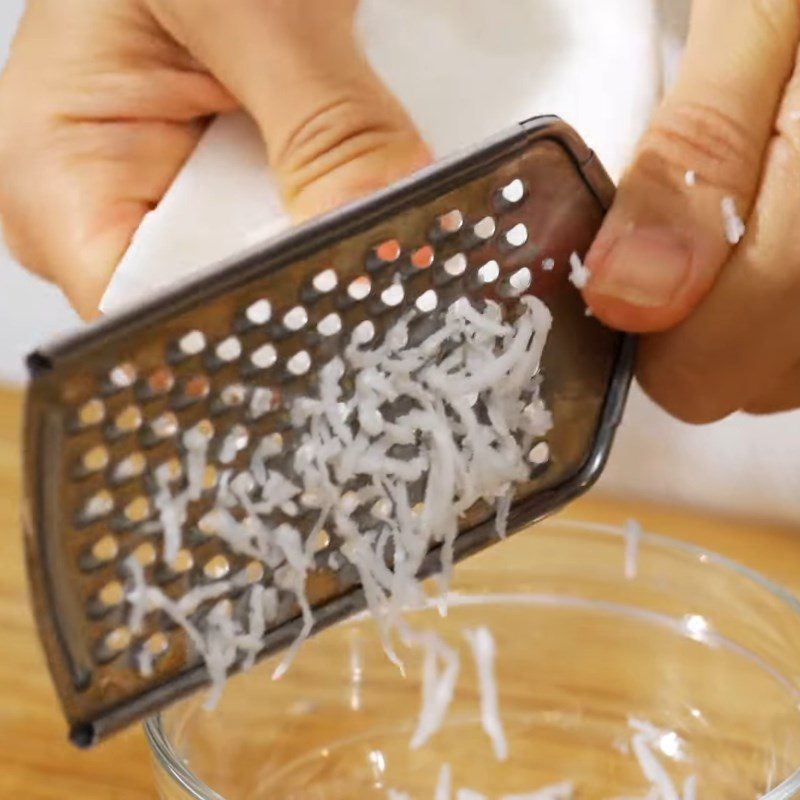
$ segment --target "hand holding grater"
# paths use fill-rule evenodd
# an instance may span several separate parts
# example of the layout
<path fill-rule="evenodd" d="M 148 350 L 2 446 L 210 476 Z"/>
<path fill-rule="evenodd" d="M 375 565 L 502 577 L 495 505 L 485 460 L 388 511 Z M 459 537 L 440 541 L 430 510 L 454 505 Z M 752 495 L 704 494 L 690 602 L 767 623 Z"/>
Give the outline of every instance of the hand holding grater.
<path fill-rule="evenodd" d="M 604 466 L 632 376 L 633 338 L 609 330 L 587 315 L 581 296 L 569 280 L 571 255 L 587 252 L 613 196 L 613 186 L 597 159 L 570 127 L 550 116 L 519 124 L 471 152 L 435 165 L 371 197 L 309 223 L 234 262 L 224 264 L 160 296 L 31 354 L 25 438 L 25 530 L 31 591 L 42 640 L 74 743 L 86 747 L 208 683 L 208 670 L 184 632 L 154 613 L 132 632 L 125 588 L 132 557 L 150 582 L 171 598 L 213 583 L 216 568 L 246 571 L 250 562 L 217 537 L 203 535 L 201 520 L 212 507 L 223 464 L 246 464 L 255 446 L 276 434 L 292 449 L 291 400 L 313 392 L 317 370 L 343 351 L 356 327 L 369 319 L 379 337 L 419 306 L 420 297 L 435 297 L 428 325 L 457 299 L 519 304 L 518 277 L 524 272 L 528 289 L 551 310 L 555 322 L 542 359 L 542 396 L 553 417 L 546 462 L 516 489 L 507 524 L 513 532 L 555 511 L 590 486 Z M 335 539 L 318 551 L 306 588 L 317 631 L 365 607 L 364 589 L 352 571 L 337 568 Z M 201 489 L 187 508 L 180 549 L 165 555 L 167 532 L 156 511 L 165 473 L 184 481 L 188 430 L 205 430 L 209 442 Z M 464 516 L 454 546 L 458 560 L 496 541 L 492 509 L 481 507 Z M 289 646 L 304 625 L 297 603 L 284 602 L 266 630 L 257 656 L 263 657 Z M 433 547 L 422 564 L 421 576 L 440 570 L 441 556 Z M 312 520 L 297 523 L 305 537 L 315 533 Z M 268 587 L 275 576 L 268 571 L 254 577 Z M 229 588 L 232 602 L 241 589 Z"/>

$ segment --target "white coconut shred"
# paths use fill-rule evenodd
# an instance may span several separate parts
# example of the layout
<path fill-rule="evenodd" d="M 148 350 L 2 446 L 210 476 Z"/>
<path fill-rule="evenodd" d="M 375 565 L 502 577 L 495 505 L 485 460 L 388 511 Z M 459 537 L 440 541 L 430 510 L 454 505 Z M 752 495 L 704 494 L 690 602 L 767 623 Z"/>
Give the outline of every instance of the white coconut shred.
<path fill-rule="evenodd" d="M 731 245 L 737 245 L 744 238 L 746 231 L 746 226 L 739 214 L 737 207 L 736 200 L 731 196 L 725 196 L 721 202 L 721 206 L 726 238 Z"/>
<path fill-rule="evenodd" d="M 375 331 L 359 325 L 344 353 L 319 369 L 317 394 L 291 403 L 291 447 L 276 433 L 254 445 L 247 468 L 236 467 L 238 455 L 248 444 L 248 431 L 235 425 L 215 456 L 220 468 L 213 508 L 198 523 L 202 532 L 223 542 L 230 552 L 251 559 L 274 577 L 269 591 L 245 574 L 211 576 L 207 584 L 176 600 L 144 582 L 144 573 L 131 565 L 128 598 L 135 631 L 148 613 L 160 609 L 185 630 L 198 655 L 206 661 L 217 693 L 233 665 L 251 666 L 257 656 L 267 626 L 294 603 L 302 615 L 302 631 L 276 671 L 279 678 L 313 627 L 313 614 L 306 595 L 306 576 L 317 566 L 316 553 L 321 534 L 339 544 L 320 564 L 343 564 L 355 569 L 388 654 L 399 664 L 393 645 L 404 606 L 419 604 L 423 595 L 416 576 L 433 545 L 441 544 L 442 590 L 445 594 L 453 564 L 453 548 L 461 515 L 481 500 L 497 507 L 496 528 L 502 536 L 515 485 L 529 477 L 533 465 L 528 455 L 553 424 L 541 397 L 540 361 L 553 318 L 540 300 L 528 295 L 520 299 L 516 318 L 508 320 L 499 305 L 489 302 L 480 311 L 462 299 L 451 306 L 436 330 L 420 337 L 411 314 L 400 319 L 376 346 L 370 343 Z M 204 470 L 214 459 L 206 432 L 194 430 L 184 435 L 186 488 L 174 492 L 167 470 L 158 471 L 155 503 L 160 517 L 165 561 L 171 562 L 182 548 L 191 504 L 200 497 Z M 452 660 L 431 695 L 439 699 L 431 706 L 417 740 L 423 741 L 435 729 L 454 669 Z M 247 614 L 235 613 L 225 595 L 236 589 Z M 313 516 L 312 531 L 302 534 L 295 520 L 301 514 Z M 261 392 L 251 401 L 260 413 L 274 399 Z M 406 630 L 400 637 L 406 645 L 416 644 Z"/>

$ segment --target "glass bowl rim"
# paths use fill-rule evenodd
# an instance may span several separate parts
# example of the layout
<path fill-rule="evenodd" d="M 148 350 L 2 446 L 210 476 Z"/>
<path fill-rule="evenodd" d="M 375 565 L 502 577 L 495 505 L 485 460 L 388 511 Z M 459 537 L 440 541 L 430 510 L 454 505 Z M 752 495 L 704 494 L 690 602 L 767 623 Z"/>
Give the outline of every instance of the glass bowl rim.
<path fill-rule="evenodd" d="M 777 599 L 792 613 L 800 619 L 800 599 L 789 590 L 758 572 L 730 558 L 698 545 L 678 540 L 668 536 L 643 531 L 639 534 L 641 543 L 654 547 L 679 552 L 715 565 L 757 585 Z M 194 800 L 227 800 L 198 778 L 175 752 L 162 726 L 162 715 L 159 713 L 146 720 L 143 727 L 152 753 L 171 779 Z M 624 526 L 579 520 L 557 519 L 542 524 L 542 532 L 556 528 L 569 528 L 624 539 L 629 535 Z M 793 800 L 800 788 L 800 764 L 794 773 L 759 800 Z M 528 531 L 535 532 L 538 525 Z"/>

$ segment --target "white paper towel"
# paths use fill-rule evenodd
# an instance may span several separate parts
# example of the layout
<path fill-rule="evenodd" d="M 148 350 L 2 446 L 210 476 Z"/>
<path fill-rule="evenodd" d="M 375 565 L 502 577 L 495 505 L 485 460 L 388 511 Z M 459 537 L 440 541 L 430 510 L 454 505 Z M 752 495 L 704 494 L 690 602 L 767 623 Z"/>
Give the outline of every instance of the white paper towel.
<path fill-rule="evenodd" d="M 358 25 L 371 62 L 406 106 L 437 156 L 471 144 L 515 122 L 540 113 L 558 113 L 580 131 L 614 175 L 619 175 L 665 84 L 672 79 L 684 32 L 689 0 L 518 0 L 500 4 L 493 0 L 364 0 Z M 789 521 L 800 521 L 800 416 L 796 414 L 760 420 L 738 415 L 720 424 L 700 429 L 678 424 L 634 390 L 612 459 L 599 487 L 608 492 L 703 507 L 732 514 L 755 515 Z M 146 218 L 102 302 L 108 312 L 274 235 L 288 225 L 269 173 L 257 130 L 244 115 L 234 115 L 216 121 L 157 209 Z"/>

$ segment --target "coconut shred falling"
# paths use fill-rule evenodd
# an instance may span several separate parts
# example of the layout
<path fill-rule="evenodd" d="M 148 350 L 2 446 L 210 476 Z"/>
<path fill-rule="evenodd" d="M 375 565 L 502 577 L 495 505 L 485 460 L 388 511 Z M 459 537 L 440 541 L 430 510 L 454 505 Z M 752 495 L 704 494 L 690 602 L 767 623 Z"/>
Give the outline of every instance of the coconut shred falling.
<path fill-rule="evenodd" d="M 337 564 L 355 569 L 388 654 L 396 661 L 394 642 L 403 608 L 420 602 L 423 595 L 416 576 L 433 545 L 441 544 L 442 594 L 446 593 L 460 517 L 480 500 L 500 508 L 495 525 L 503 536 L 507 509 L 516 485 L 530 477 L 532 449 L 551 428 L 553 420 L 540 397 L 540 361 L 553 318 L 541 301 L 529 295 L 520 299 L 516 319 L 506 319 L 502 307 L 489 301 L 480 311 L 464 299 L 452 304 L 432 334 L 421 339 L 412 314 L 400 319 L 376 346 L 369 342 L 373 335 L 358 326 L 342 356 L 333 358 L 318 373 L 316 396 L 301 397 L 290 404 L 291 447 L 276 433 L 255 444 L 247 469 L 233 468 L 232 452 L 240 450 L 248 432 L 235 429 L 223 444 L 214 506 L 198 523 L 202 533 L 222 541 L 229 552 L 246 557 L 272 577 L 269 588 L 245 571 L 215 579 L 175 600 L 145 582 L 143 572 L 130 565 L 128 598 L 134 630 L 139 629 L 145 616 L 158 608 L 183 628 L 219 690 L 231 666 L 253 664 L 269 625 L 299 607 L 303 629 L 274 675 L 279 678 L 313 627 L 313 613 L 306 594 L 307 575 L 330 561 L 330 554 L 316 553 L 320 535 L 336 543 Z M 164 536 L 164 554 L 173 558 L 183 544 L 189 509 L 200 493 L 200 479 L 211 454 L 201 436 L 187 433 L 184 472 L 191 478 L 185 491 L 172 493 L 166 475 L 159 476 L 157 504 Z M 300 529 L 299 518 L 312 521 Z M 436 726 L 435 712 L 427 725 Z"/>

